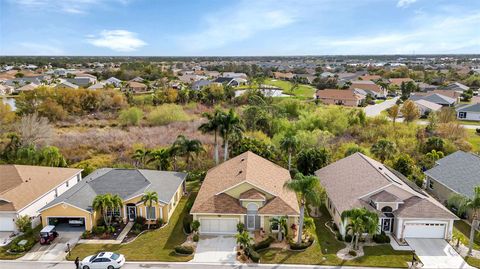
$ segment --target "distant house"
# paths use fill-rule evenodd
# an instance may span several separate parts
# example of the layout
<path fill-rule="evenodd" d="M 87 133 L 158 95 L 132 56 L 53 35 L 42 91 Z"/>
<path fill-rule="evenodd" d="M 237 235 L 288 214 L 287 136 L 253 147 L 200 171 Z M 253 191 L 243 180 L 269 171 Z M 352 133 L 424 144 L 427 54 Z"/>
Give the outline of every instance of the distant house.
<path fill-rule="evenodd" d="M 456 108 L 457 118 L 460 120 L 476 121 L 480 121 L 480 103 L 474 103 L 476 104 L 472 104 L 462 105 Z"/>
<path fill-rule="evenodd" d="M 300 83 L 302 83 L 307 82 L 305 83 L 312 84 L 314 80 L 316 77 L 315 75 L 307 74 L 295 74 L 295 77 L 300 78 L 298 79 L 305 81 Z"/>
<path fill-rule="evenodd" d="M 136 77 L 131 80 L 129 81 L 136 82 L 140 82 L 140 83 L 144 82 L 144 79 L 140 77 Z"/>
<path fill-rule="evenodd" d="M 207 77 L 205 76 L 194 74 L 185 74 L 183 75 L 178 77 L 178 79 L 184 83 L 192 83 L 196 81 L 203 80 L 207 80 Z"/>
<path fill-rule="evenodd" d="M 13 93 L 14 88 L 10 86 L 0 84 L 0 95 L 7 95 Z"/>
<path fill-rule="evenodd" d="M 200 90 L 204 87 L 210 85 L 212 82 L 208 80 L 198 80 L 200 81 L 196 81 L 192 83 L 191 89 L 196 91 Z"/>
<path fill-rule="evenodd" d="M 423 82 L 419 82 L 418 84 L 417 82 L 417 85 L 420 91 L 425 92 L 436 90 L 438 87 L 439 86 L 428 84 Z"/>
<path fill-rule="evenodd" d="M 221 75 L 224 77 L 231 78 L 235 78 L 246 79 L 244 80 L 248 79 L 248 76 L 244 73 L 228 72 L 227 72 L 225 72 Z"/>
<path fill-rule="evenodd" d="M 446 96 L 456 100 L 459 101 L 461 96 L 461 93 L 455 91 L 436 89 L 425 92 L 416 92 L 415 95 L 420 96 L 426 96 L 432 94 L 438 94 Z"/>
<path fill-rule="evenodd" d="M 220 72 L 216 71 L 204 71 L 203 74 L 211 78 L 216 78 L 220 76 Z"/>
<path fill-rule="evenodd" d="M 147 85 L 144 84 L 139 82 L 133 81 L 129 81 L 127 84 L 127 88 L 132 91 L 136 93 L 139 92 L 143 92 L 147 91 L 148 88 Z"/>
<path fill-rule="evenodd" d="M 455 83 L 451 83 L 445 87 L 441 88 L 445 90 L 455 91 L 461 93 L 470 89 L 471 88 L 467 86 L 457 82 L 453 82 Z"/>
<path fill-rule="evenodd" d="M 359 79 L 363 80 L 367 80 L 374 81 L 378 80 L 382 78 L 380 75 L 371 75 L 365 74 L 367 75 L 360 76 Z"/>
<path fill-rule="evenodd" d="M 289 80 L 293 79 L 295 75 L 294 74 L 290 72 L 286 73 L 282 72 L 273 72 L 273 77 L 276 79 Z"/>
<path fill-rule="evenodd" d="M 415 101 L 420 100 L 424 100 L 446 107 L 450 107 L 454 106 L 457 102 L 457 100 L 440 94 L 434 93 L 426 95 L 418 94 L 414 94 L 410 96 L 410 100 Z"/>
<path fill-rule="evenodd" d="M 27 84 L 19 88 L 15 89 L 15 92 L 20 93 L 26 91 L 31 91 L 38 87 L 39 85 L 32 83 L 28 83 L 30 84 Z"/>
<path fill-rule="evenodd" d="M 101 82 L 99 82 L 97 83 L 92 85 L 87 88 L 88 89 L 93 90 L 97 90 L 105 88 L 105 84 Z"/>
<path fill-rule="evenodd" d="M 389 80 L 390 84 L 392 84 L 400 87 L 402 83 L 414 82 L 414 80 L 410 78 L 390 78 Z"/>
<path fill-rule="evenodd" d="M 382 96 L 382 97 L 386 96 L 386 90 L 381 87 L 373 82 L 374 81 L 366 80 L 357 80 L 355 81 L 351 81 L 350 89 L 359 89 L 372 91 L 376 92 L 378 96 Z"/>
<path fill-rule="evenodd" d="M 452 194 L 455 193 L 463 195 L 467 197 L 473 197 L 474 186 L 480 186 L 480 157 L 475 154 L 461 151 L 457 151 L 437 161 L 434 167 L 424 172 L 426 176 L 426 190 L 436 197 L 440 202 L 445 203 Z"/>
<path fill-rule="evenodd" d="M 63 81 L 61 82 L 54 87 L 58 89 L 60 88 L 73 89 L 77 89 L 80 87 L 67 81 Z"/>
<path fill-rule="evenodd" d="M 335 77 L 335 74 L 331 72 L 322 72 L 320 75 L 321 78 L 324 78 Z"/>
<path fill-rule="evenodd" d="M 122 80 L 121 82 L 121 80 L 114 77 L 112 77 L 108 78 L 105 82 L 107 84 L 111 84 L 115 86 L 116 87 L 120 87 L 121 85 Z"/>
<path fill-rule="evenodd" d="M 219 77 L 212 82 L 214 83 L 219 83 L 228 86 L 236 87 L 240 85 L 240 83 L 236 80 L 238 79 L 233 78 L 223 77 Z"/>
<path fill-rule="evenodd" d="M 365 96 L 361 95 L 350 89 L 345 90 L 333 89 L 326 89 L 322 90 L 317 90 L 316 95 L 316 99 L 320 101 L 325 104 L 336 105 L 341 105 L 346 106 L 355 107 L 359 106 L 362 100 L 365 99 Z"/>
<path fill-rule="evenodd" d="M 426 100 L 421 99 L 419 100 L 414 101 L 415 104 L 420 111 L 421 116 L 427 116 L 429 113 L 439 111 L 442 107 L 443 106 Z"/>

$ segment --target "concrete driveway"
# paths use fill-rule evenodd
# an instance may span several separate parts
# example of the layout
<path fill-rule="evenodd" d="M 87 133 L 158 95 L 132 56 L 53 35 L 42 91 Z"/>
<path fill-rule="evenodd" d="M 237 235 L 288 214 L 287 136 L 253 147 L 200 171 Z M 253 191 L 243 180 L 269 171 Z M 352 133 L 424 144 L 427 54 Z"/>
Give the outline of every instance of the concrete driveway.
<path fill-rule="evenodd" d="M 83 231 L 74 229 L 70 231 L 58 229 L 59 236 L 49 245 L 40 245 L 38 242 L 27 254 L 20 258 L 20 260 L 31 261 L 60 261 L 65 260 L 67 247 L 67 243 L 70 244 L 70 248 L 72 249 L 78 241 Z"/>
<path fill-rule="evenodd" d="M 451 269 L 464 268 L 473 268 L 466 263 L 463 259 L 445 240 L 441 239 L 406 239 L 407 243 L 414 249 L 417 255 L 424 264 L 424 268 L 447 268 Z"/>
<path fill-rule="evenodd" d="M 236 239 L 232 236 L 201 236 L 199 241 L 197 245 L 196 251 L 192 262 L 199 263 L 216 263 L 233 264 L 237 263 L 236 256 Z"/>
<path fill-rule="evenodd" d="M 398 96 L 391 99 L 385 101 L 379 104 L 371 105 L 365 107 L 364 110 L 366 116 L 370 117 L 374 117 L 380 115 L 382 111 L 383 111 L 395 105 L 397 100 L 400 98 Z"/>

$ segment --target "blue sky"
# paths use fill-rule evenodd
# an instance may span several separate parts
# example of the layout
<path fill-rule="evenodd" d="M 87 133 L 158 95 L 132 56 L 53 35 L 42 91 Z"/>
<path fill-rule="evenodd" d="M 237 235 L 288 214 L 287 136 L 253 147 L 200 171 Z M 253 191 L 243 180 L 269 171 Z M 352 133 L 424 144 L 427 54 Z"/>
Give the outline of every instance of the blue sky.
<path fill-rule="evenodd" d="M 391 54 L 480 53 L 480 1 L 475 0 L 257 0 L 56 0 L 0 0 L 0 55 L 151 55 L 155 56 L 230 55 L 315 55 L 338 54 Z"/>

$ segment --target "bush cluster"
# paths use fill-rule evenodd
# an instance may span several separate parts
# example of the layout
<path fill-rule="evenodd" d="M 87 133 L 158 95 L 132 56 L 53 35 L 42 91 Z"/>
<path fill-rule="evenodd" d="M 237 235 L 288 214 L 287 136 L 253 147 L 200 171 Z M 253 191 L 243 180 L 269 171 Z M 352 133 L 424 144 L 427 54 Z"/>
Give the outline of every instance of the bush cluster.
<path fill-rule="evenodd" d="M 184 246 L 180 245 L 175 247 L 175 252 L 179 254 L 183 254 L 188 255 L 193 254 L 194 250 L 193 247 L 189 246 Z"/>
<path fill-rule="evenodd" d="M 165 105 L 158 106 L 147 115 L 147 120 L 150 125 L 158 126 L 162 125 L 166 125 L 175 122 L 179 122 L 191 120 L 190 119 L 189 115 L 185 112 L 181 106 L 173 104 L 163 104 Z"/>
<path fill-rule="evenodd" d="M 390 243 L 390 237 L 383 232 L 382 233 L 373 235 L 373 241 L 380 244 L 389 243 Z"/>
<path fill-rule="evenodd" d="M 250 258 L 253 262 L 258 263 L 260 259 L 260 257 L 259 253 L 254 250 L 254 249 L 249 247 L 245 249 L 245 255 Z"/>
<path fill-rule="evenodd" d="M 303 250 L 307 248 L 313 244 L 314 240 L 315 239 L 311 238 L 306 242 L 304 242 L 298 243 L 290 241 L 289 243 L 291 251 L 292 250 Z"/>
<path fill-rule="evenodd" d="M 272 236 L 270 236 L 265 239 L 257 243 L 252 246 L 253 250 L 257 251 L 268 248 L 275 240 Z"/>

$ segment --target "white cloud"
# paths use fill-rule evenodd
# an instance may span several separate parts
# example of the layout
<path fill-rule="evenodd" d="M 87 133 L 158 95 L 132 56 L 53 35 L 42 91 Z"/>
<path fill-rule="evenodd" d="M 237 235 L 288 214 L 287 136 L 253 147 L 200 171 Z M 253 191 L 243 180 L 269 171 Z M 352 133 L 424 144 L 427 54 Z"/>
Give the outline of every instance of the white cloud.
<path fill-rule="evenodd" d="M 119 52 L 129 52 L 134 51 L 148 44 L 142 40 L 138 38 L 136 33 L 125 30 L 102 30 L 99 36 L 91 35 L 87 35 L 87 42 L 95 46 L 107 48 Z"/>
<path fill-rule="evenodd" d="M 418 0 L 398 0 L 397 5 L 397 7 L 400 7 L 405 8 L 412 4 L 416 2 Z"/>
<path fill-rule="evenodd" d="M 282 28 L 295 22 L 298 18 L 298 13 L 294 5 L 286 1 L 282 2 L 267 0 L 263 1 L 243 1 L 226 9 L 207 14 L 199 23 L 200 27 L 200 31 L 184 35 L 178 37 L 177 40 L 182 46 L 189 50 L 199 51 L 222 47 L 228 44 L 244 40 L 264 31 Z"/>
<path fill-rule="evenodd" d="M 71 14 L 82 14 L 86 13 L 90 10 L 109 2 L 124 4 L 127 4 L 128 0 L 9 0 L 12 5 L 16 5 L 29 9 L 38 11 L 39 9 L 43 12 L 48 11 L 59 12 Z"/>

